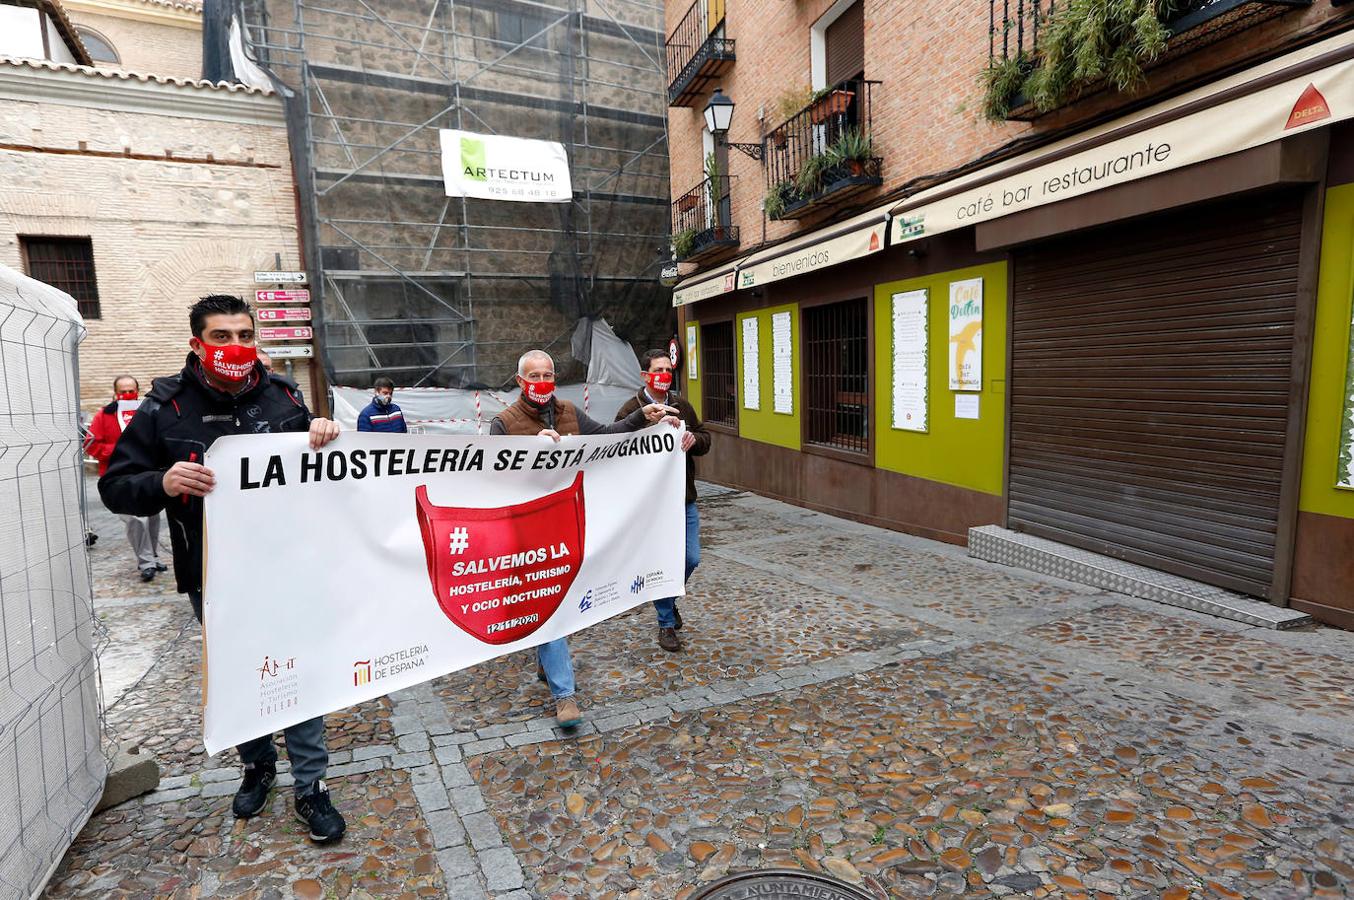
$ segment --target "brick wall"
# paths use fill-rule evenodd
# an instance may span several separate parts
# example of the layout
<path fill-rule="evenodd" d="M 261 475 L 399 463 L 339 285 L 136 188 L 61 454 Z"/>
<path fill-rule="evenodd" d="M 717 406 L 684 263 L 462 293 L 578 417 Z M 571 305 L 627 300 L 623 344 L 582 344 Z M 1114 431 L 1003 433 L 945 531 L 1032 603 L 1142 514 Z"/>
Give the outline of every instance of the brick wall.
<path fill-rule="evenodd" d="M 873 129 L 875 148 L 883 158 L 883 187 L 851 202 L 862 206 L 917 177 L 941 172 L 969 161 L 1023 134 L 1073 126 L 1145 97 L 1278 50 L 1304 36 L 1350 23 L 1354 7 L 1334 8 L 1323 1 L 1240 31 L 1150 70 L 1148 86 L 1135 97 L 1118 94 L 1094 95 L 1032 123 L 988 123 L 982 115 L 983 90 L 979 79 L 988 62 L 989 7 L 981 0 L 864 0 L 866 77 L 883 82 L 875 87 Z M 777 124 L 776 99 L 788 88 L 809 86 L 811 71 L 810 27 L 832 6 L 832 0 L 727 0 L 727 36 L 735 39 L 737 60 L 719 84 L 737 104 L 728 140 L 753 143 Z M 733 223 L 742 229 L 742 250 L 821 224 L 823 219 L 767 223 L 760 208 L 766 185 L 763 164 L 732 151 L 729 165 L 732 182 Z M 669 108 L 669 149 L 673 197 L 678 196 L 703 179 L 701 133 L 706 95 L 692 108 Z M 669 0 L 666 6 L 666 32 L 670 35 L 690 7 L 690 0 Z M 765 107 L 766 122 L 758 122 L 759 107 Z"/>
<path fill-rule="evenodd" d="M 202 75 L 202 36 L 200 16 L 195 27 L 176 22 L 172 24 L 98 13 L 77 8 L 68 12 L 73 24 L 90 28 L 102 35 L 113 45 L 120 58 L 120 64 L 107 67 L 134 72 L 155 74 L 180 78 L 199 79 Z"/>
<path fill-rule="evenodd" d="M 152 377 L 174 373 L 182 366 L 190 336 L 186 309 L 200 295 L 218 291 L 252 297 L 254 270 L 274 268 L 279 253 L 283 269 L 299 268 L 293 186 L 285 129 L 276 97 L 226 95 L 220 91 L 162 86 L 181 107 L 232 97 L 256 111 L 257 124 L 74 106 L 0 97 L 0 145 L 27 145 L 35 149 L 0 149 L 0 262 L 22 270 L 18 235 L 88 236 L 92 239 L 102 318 L 88 322 L 89 334 L 81 349 L 81 402 L 89 408 L 109 398 L 113 376 L 128 371 L 147 387 Z M 50 73 L 106 90 L 107 80 L 83 75 Z M 307 398 L 315 405 L 308 379 L 301 377 Z M 133 157 L 92 155 L 99 152 L 123 153 L 124 147 Z"/>

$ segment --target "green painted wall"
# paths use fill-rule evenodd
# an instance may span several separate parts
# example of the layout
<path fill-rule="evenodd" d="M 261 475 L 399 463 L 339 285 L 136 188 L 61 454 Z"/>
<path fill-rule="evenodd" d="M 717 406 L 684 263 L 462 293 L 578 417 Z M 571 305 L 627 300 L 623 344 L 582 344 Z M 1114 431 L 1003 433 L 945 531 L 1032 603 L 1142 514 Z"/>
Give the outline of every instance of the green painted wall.
<path fill-rule="evenodd" d="M 738 418 L 739 434 L 745 438 L 797 450 L 801 448 L 801 416 L 802 394 L 800 387 L 802 379 L 801 366 L 801 326 L 796 303 L 739 314 L 734 323 L 734 342 L 737 359 Z M 792 363 L 794 371 L 793 415 L 773 413 L 772 314 L 789 311 L 792 317 Z M 749 318 L 758 318 L 760 398 L 759 410 L 750 410 L 743 407 L 743 381 L 742 322 Z"/>
<path fill-rule="evenodd" d="M 696 361 L 696 370 L 697 378 L 693 380 L 689 378 L 690 366 L 690 357 L 685 357 L 685 363 L 681 374 L 680 383 L 676 385 L 677 390 L 692 404 L 698 416 L 704 420 L 702 384 L 701 379 L 704 373 L 703 347 L 700 338 L 700 322 L 693 320 L 688 320 L 683 327 L 679 338 L 682 342 L 684 355 L 687 351 L 686 336 L 686 327 L 695 327 L 697 332 L 697 342 L 694 357 Z"/>
<path fill-rule="evenodd" d="M 1322 244 L 1300 499 L 1300 508 L 1305 511 L 1354 519 L 1354 491 L 1335 488 L 1337 464 L 1339 419 L 1342 412 L 1342 395 L 1350 347 L 1351 299 L 1354 295 L 1354 183 L 1328 189 L 1326 196 Z"/>
<path fill-rule="evenodd" d="M 1001 262 L 877 285 L 875 289 L 875 364 L 874 419 L 876 431 L 876 465 L 880 468 L 999 496 L 1003 494 L 1006 385 L 1007 309 L 1007 265 Z M 892 294 L 924 288 L 928 290 L 929 316 L 928 350 L 929 388 L 928 433 L 901 431 L 892 429 Z M 979 419 L 955 419 L 954 394 L 949 388 L 948 368 L 949 348 L 949 282 L 983 277 L 982 389 L 979 393 Z"/>

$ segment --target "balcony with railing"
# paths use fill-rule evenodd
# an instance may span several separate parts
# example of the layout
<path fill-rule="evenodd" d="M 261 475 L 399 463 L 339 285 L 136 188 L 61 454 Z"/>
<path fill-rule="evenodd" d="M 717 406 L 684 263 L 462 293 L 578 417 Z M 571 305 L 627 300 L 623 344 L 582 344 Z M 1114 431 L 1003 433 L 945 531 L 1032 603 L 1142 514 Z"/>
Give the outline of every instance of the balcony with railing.
<path fill-rule="evenodd" d="M 729 176 L 717 175 L 703 181 L 679 197 L 672 203 L 672 242 L 675 260 L 691 262 L 703 262 L 739 246 L 739 228 L 732 224 L 730 184 Z"/>
<path fill-rule="evenodd" d="M 714 81 L 728 71 L 735 59 L 735 42 L 725 37 L 725 0 L 696 0 L 666 42 L 665 50 L 669 106 L 692 107 Z"/>
<path fill-rule="evenodd" d="M 879 81 L 849 80 L 817 93 L 809 104 L 765 136 L 763 143 L 767 176 L 766 215 L 772 219 L 797 219 L 839 204 L 882 183 L 882 159 L 874 154 L 872 139 L 872 99 Z"/>
<path fill-rule="evenodd" d="M 1128 4 L 1122 4 L 1124 19 L 1116 21 L 1113 5 L 1105 21 L 1078 24 L 1065 19 L 1079 8 L 1067 0 L 989 0 L 989 53 L 987 110 L 989 118 L 1028 121 L 1075 100 L 1108 89 L 1125 89 L 1141 82 L 1143 71 L 1295 9 L 1311 6 L 1313 0 L 1172 0 L 1156 5 L 1157 21 L 1143 17 Z M 1047 67 L 1050 43 L 1064 62 L 1041 74 L 1034 70 Z M 1093 72 L 1089 77 L 1079 77 L 1082 72 Z M 1098 57 L 1100 65 L 1087 65 Z"/>

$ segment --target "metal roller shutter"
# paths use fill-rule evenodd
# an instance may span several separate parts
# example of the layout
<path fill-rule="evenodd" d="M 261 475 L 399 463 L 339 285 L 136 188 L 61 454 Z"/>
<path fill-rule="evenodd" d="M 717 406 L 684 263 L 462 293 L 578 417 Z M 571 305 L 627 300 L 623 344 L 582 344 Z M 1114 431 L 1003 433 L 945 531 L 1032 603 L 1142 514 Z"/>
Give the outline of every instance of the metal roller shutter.
<path fill-rule="evenodd" d="M 1145 219 L 1022 250 L 1015 255 L 1009 474 L 1009 527 L 1236 590 L 1269 597 L 1273 577 L 1295 325 L 1301 206 L 1300 197 L 1266 195 Z"/>

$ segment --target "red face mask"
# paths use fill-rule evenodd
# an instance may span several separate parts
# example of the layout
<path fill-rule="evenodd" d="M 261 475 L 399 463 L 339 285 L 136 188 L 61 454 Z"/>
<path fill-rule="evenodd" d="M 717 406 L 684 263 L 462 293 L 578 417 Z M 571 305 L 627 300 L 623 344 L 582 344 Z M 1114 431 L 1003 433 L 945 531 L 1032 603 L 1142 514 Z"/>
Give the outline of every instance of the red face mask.
<path fill-rule="evenodd" d="M 242 382 L 248 377 L 257 361 L 257 347 L 238 344 L 214 345 L 201 342 L 205 355 L 203 362 L 209 372 L 221 379 L 230 382 Z"/>
<path fill-rule="evenodd" d="M 645 378 L 647 383 L 652 390 L 662 393 L 666 393 L 671 387 L 673 380 L 673 373 L 670 371 L 662 371 L 658 372 L 649 372 L 645 373 Z"/>
<path fill-rule="evenodd" d="M 138 395 L 136 391 L 124 391 L 116 394 L 116 399 L 124 401 L 132 401 L 136 400 Z"/>
<path fill-rule="evenodd" d="M 538 405 L 545 405 L 553 395 L 555 388 L 554 379 L 535 382 L 526 382 L 526 395 L 529 400 Z"/>
<path fill-rule="evenodd" d="M 452 622 L 476 639 L 494 645 L 513 642 L 536 632 L 557 611 L 583 563 L 585 519 L 581 471 L 567 489 L 520 504 L 497 508 L 460 508 L 435 506 L 429 501 L 425 485 L 416 488 L 416 512 L 425 547 L 429 577 L 437 603 Z"/>

